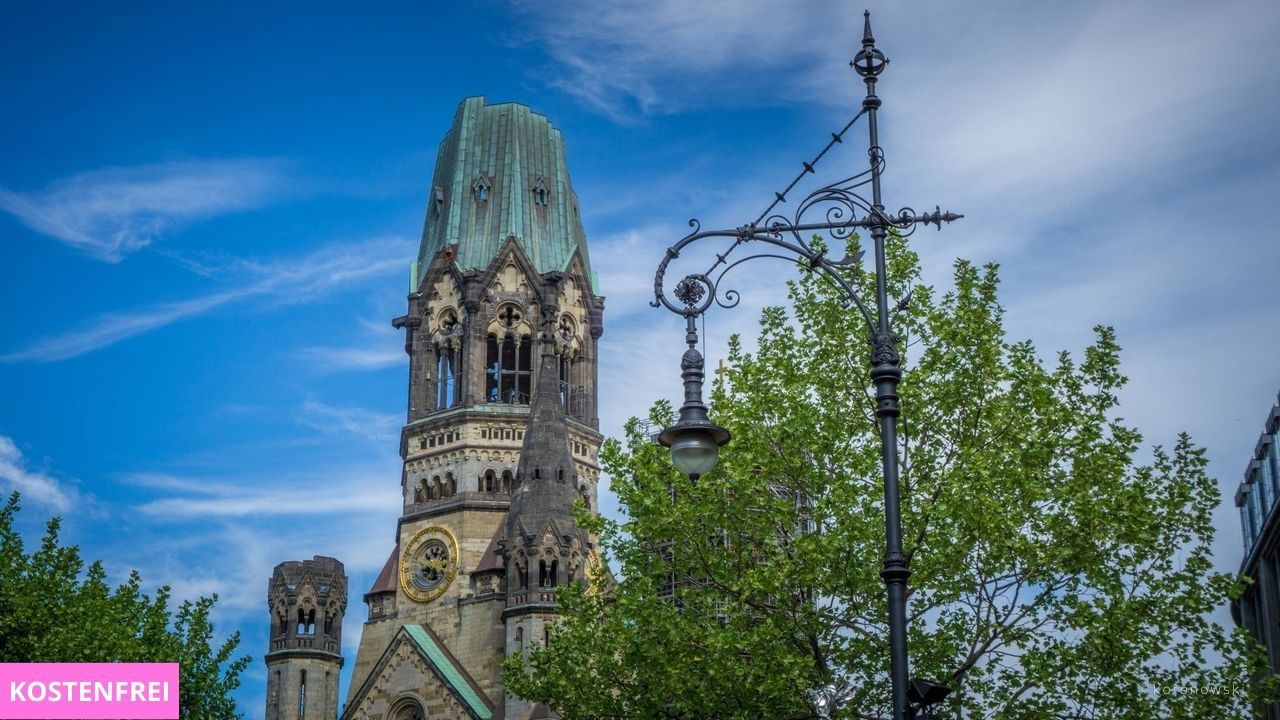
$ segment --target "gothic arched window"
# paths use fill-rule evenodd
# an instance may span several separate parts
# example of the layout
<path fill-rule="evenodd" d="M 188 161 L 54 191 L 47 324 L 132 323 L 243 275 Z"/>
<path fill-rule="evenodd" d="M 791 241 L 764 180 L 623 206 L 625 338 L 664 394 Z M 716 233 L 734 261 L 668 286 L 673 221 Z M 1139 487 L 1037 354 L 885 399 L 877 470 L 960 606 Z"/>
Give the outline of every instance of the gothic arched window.
<path fill-rule="evenodd" d="M 460 354 L 456 346 L 458 335 L 458 323 L 456 311 L 451 308 L 442 309 L 437 318 L 435 332 L 435 353 L 436 389 L 435 408 L 440 409 L 451 407 L 458 401 L 458 387 Z"/>
<path fill-rule="evenodd" d="M 562 405 L 565 409 L 566 414 L 572 414 L 571 408 L 573 407 L 575 398 L 573 397 L 572 378 L 572 373 L 573 361 L 570 357 L 562 355 L 558 360 L 560 397 Z"/>
<path fill-rule="evenodd" d="M 499 308 L 496 318 L 501 327 L 500 332 L 489 333 L 486 363 L 486 395 L 488 402 L 528 404 L 530 398 L 532 337 L 527 334 L 519 334 L 524 314 L 513 304 L 507 304 Z"/>
<path fill-rule="evenodd" d="M 545 179 L 540 176 L 535 179 L 531 189 L 535 205 L 542 206 L 547 206 L 549 203 L 549 192 Z"/>
<path fill-rule="evenodd" d="M 436 404 L 437 410 L 453 406 L 456 401 L 456 394 L 457 378 L 455 370 L 455 351 L 449 345 L 439 345 L 437 349 L 437 359 L 436 363 L 437 383 Z"/>

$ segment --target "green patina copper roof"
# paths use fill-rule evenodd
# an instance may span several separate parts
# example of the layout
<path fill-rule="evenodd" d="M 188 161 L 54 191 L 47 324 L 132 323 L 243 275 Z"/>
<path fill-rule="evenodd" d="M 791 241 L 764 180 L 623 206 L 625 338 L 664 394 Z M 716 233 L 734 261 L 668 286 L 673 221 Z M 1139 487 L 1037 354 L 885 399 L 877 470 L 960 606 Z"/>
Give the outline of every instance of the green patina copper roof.
<path fill-rule="evenodd" d="M 483 701 L 474 687 L 466 680 L 461 672 L 429 633 L 419 624 L 407 624 L 402 627 L 410 639 L 416 644 L 472 715 L 483 720 L 490 720 L 493 714 Z"/>
<path fill-rule="evenodd" d="M 487 267 L 509 235 L 515 235 L 538 272 L 565 271 L 575 251 L 579 253 L 594 284 L 587 253 L 586 239 L 579 219 L 578 199 L 570 183 L 562 134 L 545 117 L 518 103 L 486 104 L 483 97 L 472 97 L 459 104 L 451 129 L 439 146 L 420 249 L 413 277 L 414 289 L 421 280 L 421 274 L 436 253 L 450 244 L 458 244 L 456 264 L 460 269 Z M 537 203 L 539 183 L 545 187 L 546 205 Z M 476 185 L 488 185 L 481 200 Z"/>

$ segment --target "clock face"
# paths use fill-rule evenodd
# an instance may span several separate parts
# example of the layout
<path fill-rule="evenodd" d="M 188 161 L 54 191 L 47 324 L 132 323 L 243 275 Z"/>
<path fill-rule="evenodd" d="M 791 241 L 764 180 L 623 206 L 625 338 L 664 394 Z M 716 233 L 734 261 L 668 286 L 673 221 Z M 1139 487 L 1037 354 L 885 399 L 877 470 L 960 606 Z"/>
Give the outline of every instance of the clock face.
<path fill-rule="evenodd" d="M 458 564 L 458 544 L 451 532 L 444 528 L 433 526 L 419 531 L 407 545 L 401 558 L 400 569 L 401 586 L 407 597 L 420 602 L 428 602 L 441 596 L 447 589 L 457 574 Z"/>

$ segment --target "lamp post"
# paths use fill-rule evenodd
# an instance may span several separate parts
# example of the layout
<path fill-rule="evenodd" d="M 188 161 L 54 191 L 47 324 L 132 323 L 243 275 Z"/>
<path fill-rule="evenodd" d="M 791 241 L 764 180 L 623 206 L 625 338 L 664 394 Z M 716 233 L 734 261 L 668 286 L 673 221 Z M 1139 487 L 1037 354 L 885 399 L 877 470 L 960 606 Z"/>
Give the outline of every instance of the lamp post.
<path fill-rule="evenodd" d="M 943 699 L 948 688 L 921 680 L 909 681 L 907 645 L 906 590 L 910 571 L 902 543 L 897 444 L 898 388 L 902 375 L 898 336 L 891 329 L 886 272 L 885 241 L 891 227 L 908 236 L 922 225 L 949 223 L 964 216 L 939 210 L 919 213 L 908 207 L 888 214 L 882 202 L 880 181 L 885 157 L 878 141 L 877 112 L 882 102 L 876 94 L 877 80 L 889 61 L 876 46 L 866 11 L 861 46 L 850 64 L 867 87 L 859 110 L 786 187 L 753 222 L 733 229 L 703 231 L 697 220 L 688 222 L 694 230 L 668 249 L 655 274 L 653 307 L 664 307 L 686 318 L 686 349 L 681 362 L 685 396 L 676 424 L 659 433 L 659 443 L 670 448 L 673 464 L 694 481 L 714 467 L 720 447 L 730 441 L 730 433 L 710 421 L 702 398 L 704 359 L 697 349 L 696 319 L 716 304 L 728 309 L 737 305 L 741 296 L 734 290 L 719 291 L 725 274 L 747 260 L 773 258 L 798 262 L 810 271 L 821 272 L 839 287 L 863 318 L 872 349 L 870 377 L 876 389 L 876 408 L 882 451 L 886 541 L 881 576 L 887 588 L 893 720 L 909 720 L 920 709 Z M 799 201 L 790 216 L 779 209 L 788 196 L 857 121 L 865 117 L 869 136 L 867 169 L 818 188 Z M 864 253 L 846 254 L 839 260 L 828 259 L 826 247 L 814 247 L 804 235 L 823 230 L 838 240 L 847 240 L 856 230 L 866 230 L 871 235 L 875 276 L 874 313 L 838 269 L 858 263 Z M 708 237 L 732 240 L 706 272 L 687 275 L 673 287 L 674 302 L 666 296 L 663 281 L 669 265 L 688 245 Z M 767 245 L 766 251 L 730 259 L 741 246 Z"/>

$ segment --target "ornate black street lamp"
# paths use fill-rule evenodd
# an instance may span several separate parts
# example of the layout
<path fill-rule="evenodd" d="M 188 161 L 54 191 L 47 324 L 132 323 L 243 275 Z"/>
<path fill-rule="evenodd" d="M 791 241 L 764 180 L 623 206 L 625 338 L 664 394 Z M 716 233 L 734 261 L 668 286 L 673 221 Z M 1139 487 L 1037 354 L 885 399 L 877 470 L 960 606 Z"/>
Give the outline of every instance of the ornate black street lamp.
<path fill-rule="evenodd" d="M 663 306 L 685 318 L 687 349 L 681 361 L 685 398 L 677 423 L 659 434 L 659 443 L 670 448 L 673 464 L 694 480 L 714 467 L 720 447 L 730 440 L 729 432 L 711 422 L 701 398 L 704 360 L 697 348 L 696 320 L 715 303 L 727 309 L 736 306 L 741 298 L 735 290 L 718 291 L 723 275 L 748 260 L 765 257 L 799 262 L 810 271 L 820 271 L 841 289 L 865 321 L 872 350 L 870 377 L 876 388 L 876 412 L 880 431 L 885 504 L 886 548 L 881 575 L 888 593 L 893 720 L 909 720 L 920 709 L 940 701 L 948 692 L 945 687 L 919 680 L 909 681 L 907 646 L 906 589 L 910 571 L 902 549 L 897 442 L 898 386 L 902 376 L 898 337 L 890 328 L 890 308 L 887 295 L 885 241 L 891 226 L 905 237 L 922 225 L 949 223 L 964 216 L 939 210 L 919 214 L 909 207 L 887 214 L 882 203 L 880 181 L 885 156 L 878 142 L 877 112 L 882 102 L 875 92 L 877 79 L 889 61 L 875 45 L 868 13 L 864 13 L 863 44 L 850 64 L 867 85 L 860 110 L 799 173 L 753 222 L 734 229 L 703 231 L 695 219 L 689 223 L 694 230 L 668 249 L 656 272 L 652 307 Z M 868 121 L 868 169 L 819 188 L 803 198 L 789 217 L 778 210 L 789 194 L 861 117 Z M 874 254 L 876 291 L 874 315 L 838 269 L 861 261 L 861 252 L 835 260 L 826 258 L 826 249 L 813 247 L 804 235 L 823 230 L 838 240 L 847 239 L 860 228 L 870 232 Z M 689 244 L 711 237 L 733 239 L 706 272 L 687 275 L 673 287 L 674 303 L 664 293 L 664 279 L 668 266 Z M 754 243 L 764 243 L 771 250 L 729 260 L 735 249 Z M 870 201 L 861 194 L 869 186 Z M 805 222 L 816 214 L 822 221 Z"/>

